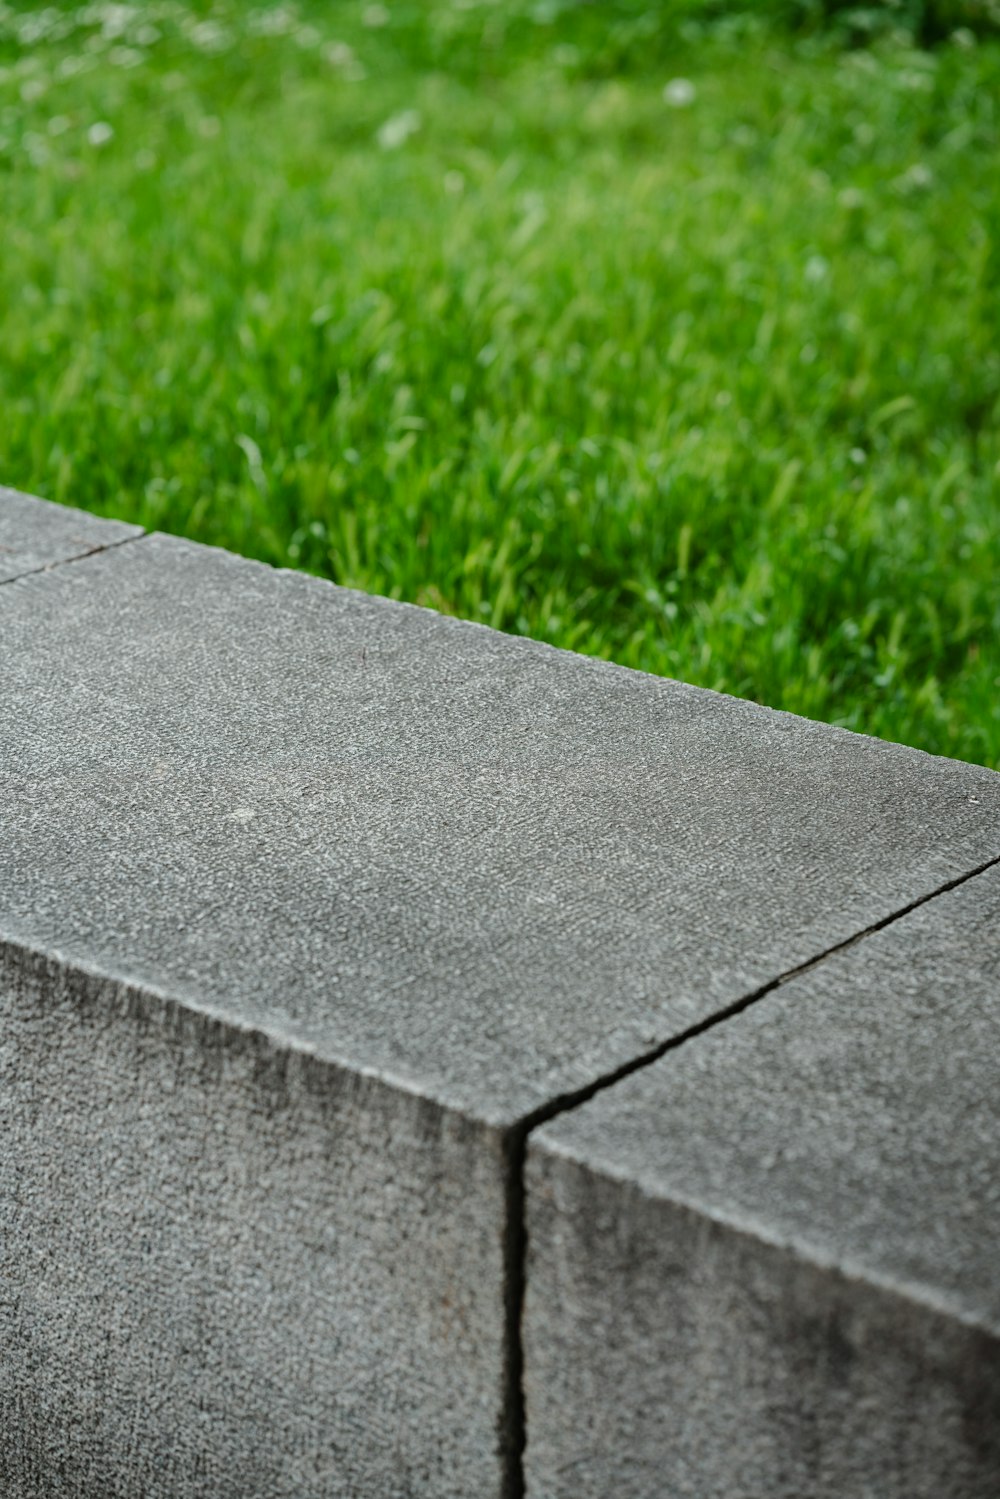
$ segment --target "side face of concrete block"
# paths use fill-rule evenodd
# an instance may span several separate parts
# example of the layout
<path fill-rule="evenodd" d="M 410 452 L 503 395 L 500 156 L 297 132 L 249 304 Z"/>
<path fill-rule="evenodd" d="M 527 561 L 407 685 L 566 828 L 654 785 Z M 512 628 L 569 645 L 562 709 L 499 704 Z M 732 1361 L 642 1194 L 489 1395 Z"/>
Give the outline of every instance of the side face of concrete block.
<path fill-rule="evenodd" d="M 149 996 L 0 949 L 0 1490 L 7 1499 L 128 1499 L 144 1494 L 181 1499 L 330 1499 L 334 1496 L 496 1496 L 502 1491 L 503 1171 L 497 1134 L 371 1079 L 334 1070 L 307 1057 L 282 1055 L 263 1038 L 178 1009 Z"/>
<path fill-rule="evenodd" d="M 142 528 L 122 522 L 98 518 L 81 511 L 53 504 L 0 486 L 0 584 L 45 569 L 142 535 Z"/>
<path fill-rule="evenodd" d="M 1000 776 L 327 585 L 167 538 L 150 537 L 81 563 L 16 583 L 0 592 L 0 792 L 8 816 L 0 851 L 0 934 L 152 986 L 388 1077 L 494 1122 L 506 1123 L 597 1079 L 1000 851 Z"/>
<path fill-rule="evenodd" d="M 684 1499 L 990 1499 L 1000 1491 L 1000 1068 L 1000 872 L 994 868 L 787 983 L 746 1011 L 540 1129 L 531 1140 L 527 1179 L 529 1249 L 524 1333 L 528 1496 L 647 1499 L 666 1493 Z"/>

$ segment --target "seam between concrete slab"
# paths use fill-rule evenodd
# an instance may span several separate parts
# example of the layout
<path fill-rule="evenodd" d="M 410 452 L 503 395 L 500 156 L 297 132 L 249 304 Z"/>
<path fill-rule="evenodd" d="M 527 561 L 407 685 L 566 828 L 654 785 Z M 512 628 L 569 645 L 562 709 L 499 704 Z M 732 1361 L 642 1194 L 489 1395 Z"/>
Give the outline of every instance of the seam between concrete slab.
<path fill-rule="evenodd" d="M 0 588 L 53 571 L 59 568 L 89 559 L 95 556 L 148 538 L 150 533 L 142 531 L 136 534 L 94 546 L 71 557 L 61 558 L 36 568 L 33 568 L 6 579 L 0 579 Z"/>
<path fill-rule="evenodd" d="M 914 911 L 1000 864 L 999 854 L 912 901 L 905 906 L 790 969 L 721 1010 L 585 1086 L 555 1098 L 524 1117 L 508 1132 L 505 1151 L 508 1169 L 505 1256 L 506 1277 L 505 1304 L 507 1318 L 505 1364 L 507 1397 L 503 1426 L 506 1473 L 505 1499 L 525 1499 L 523 1462 L 526 1434 L 522 1325 L 527 1277 L 527 1250 L 525 1169 L 528 1141 L 532 1132 L 560 1115 L 586 1104 L 595 1096 L 707 1032 L 731 1020 L 779 988 L 898 921 Z M 794 1244 L 788 1250 L 795 1255 Z"/>

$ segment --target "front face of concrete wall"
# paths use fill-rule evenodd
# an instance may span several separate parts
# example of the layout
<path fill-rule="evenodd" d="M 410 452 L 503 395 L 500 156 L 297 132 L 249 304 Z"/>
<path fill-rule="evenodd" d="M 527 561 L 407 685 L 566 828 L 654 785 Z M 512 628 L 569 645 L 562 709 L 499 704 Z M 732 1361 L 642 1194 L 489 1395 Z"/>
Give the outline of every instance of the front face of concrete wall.
<path fill-rule="evenodd" d="M 551 1499 L 656 1499 L 663 1494 L 689 1499 L 995 1499 L 1000 1489 L 1000 871 L 995 867 L 781 987 L 740 1016 L 690 1042 L 535 1133 L 527 1173 L 529 1251 L 525 1321 L 528 1493 Z"/>
<path fill-rule="evenodd" d="M 281 1055 L 267 1042 L 127 990 L 7 956 L 0 968 L 0 1324 L 0 1490 L 7 1499 L 194 1499 L 315 1499 L 332 1494 L 489 1499 L 502 1493 L 504 1177 L 495 1134 L 374 1081 L 324 1069 L 307 1057 Z"/>

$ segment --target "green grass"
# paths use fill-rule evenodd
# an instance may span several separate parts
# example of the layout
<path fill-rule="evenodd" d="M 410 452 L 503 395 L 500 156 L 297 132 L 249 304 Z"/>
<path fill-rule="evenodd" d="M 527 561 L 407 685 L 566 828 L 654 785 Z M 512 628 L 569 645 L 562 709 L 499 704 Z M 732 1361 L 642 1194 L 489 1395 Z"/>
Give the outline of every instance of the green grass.
<path fill-rule="evenodd" d="M 152 4 L 0 8 L 0 479 L 18 487 L 628 663 L 941 752 L 1000 765 L 1000 607 L 997 512 L 1000 448 L 1000 44 L 967 32 L 922 50 L 892 12 L 855 12 L 834 29 L 795 24 L 810 8 L 761 4 L 718 15 L 703 4 L 483 0 L 252 6 Z"/>

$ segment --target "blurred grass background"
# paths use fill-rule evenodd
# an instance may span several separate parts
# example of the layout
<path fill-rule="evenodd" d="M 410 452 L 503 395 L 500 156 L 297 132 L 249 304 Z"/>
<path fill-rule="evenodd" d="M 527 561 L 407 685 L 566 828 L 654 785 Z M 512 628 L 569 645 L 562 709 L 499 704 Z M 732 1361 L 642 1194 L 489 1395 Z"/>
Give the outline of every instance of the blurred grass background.
<path fill-rule="evenodd" d="M 997 544 L 1000 477 L 1000 20 L 993 0 L 901 0 L 897 5 L 624 0 L 417 0 L 253 5 L 156 0 L 146 4 L 0 5 L 0 481 L 605 657 L 934 750 L 1000 766 L 1000 655 Z"/>

